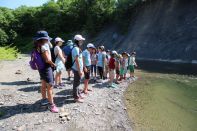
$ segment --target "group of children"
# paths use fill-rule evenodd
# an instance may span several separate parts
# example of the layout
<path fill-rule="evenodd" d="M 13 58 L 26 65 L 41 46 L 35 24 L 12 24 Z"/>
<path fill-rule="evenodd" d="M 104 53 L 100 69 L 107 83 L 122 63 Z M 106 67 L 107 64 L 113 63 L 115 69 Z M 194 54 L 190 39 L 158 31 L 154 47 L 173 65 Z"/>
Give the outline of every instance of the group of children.
<path fill-rule="evenodd" d="M 130 54 L 124 52 L 121 54 L 119 54 L 115 51 L 105 50 L 105 46 L 100 46 L 97 48 L 91 43 L 87 44 L 86 49 L 82 51 L 83 44 L 85 40 L 84 36 L 78 35 L 74 35 L 74 43 L 69 39 L 66 46 L 62 46 L 65 41 L 58 37 L 56 37 L 53 45 L 49 42 L 53 39 L 51 39 L 46 31 L 38 31 L 34 38 L 34 42 L 35 50 L 40 53 L 40 55 L 44 63 L 44 67 L 38 69 L 40 75 L 41 83 L 41 92 L 42 96 L 41 105 L 43 106 L 48 105 L 51 112 L 58 112 L 58 109 L 54 103 L 53 98 L 53 87 L 57 88 L 61 88 L 65 86 L 62 80 L 62 72 L 66 69 L 68 73 L 68 80 L 70 80 L 72 72 L 74 74 L 73 87 L 73 96 L 75 101 L 82 103 L 89 91 L 92 91 L 88 86 L 91 78 L 96 82 L 104 83 L 104 80 L 108 80 L 108 87 L 113 87 L 120 83 L 122 80 L 126 79 L 126 76 L 128 69 L 130 73 L 130 78 L 133 79 L 134 77 L 134 66 L 138 66 L 135 61 L 135 57 L 136 53 L 134 51 Z M 82 77 L 84 77 L 84 86 L 83 91 L 80 91 L 79 88 Z M 55 80 L 54 77 L 54 73 L 55 75 Z M 96 75 L 99 74 L 99 77 Z"/>

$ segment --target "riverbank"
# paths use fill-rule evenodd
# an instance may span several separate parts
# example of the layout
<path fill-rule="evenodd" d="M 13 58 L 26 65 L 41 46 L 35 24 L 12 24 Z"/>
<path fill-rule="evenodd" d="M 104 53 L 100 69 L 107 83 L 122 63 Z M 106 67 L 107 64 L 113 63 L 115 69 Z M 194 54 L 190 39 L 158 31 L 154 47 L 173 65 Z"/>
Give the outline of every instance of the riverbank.
<path fill-rule="evenodd" d="M 22 131 L 26 130 L 31 131 L 50 131 L 48 130 L 57 131 L 123 131 L 132 131 L 129 119 L 127 113 L 123 98 L 123 94 L 125 90 L 128 85 L 127 82 L 123 82 L 119 88 L 107 88 L 107 84 L 95 83 L 90 83 L 90 87 L 94 90 L 90 92 L 85 99 L 84 103 L 75 103 L 72 97 L 72 83 L 73 77 L 70 82 L 67 79 L 66 72 L 64 72 L 63 77 L 63 81 L 67 85 L 61 89 L 54 89 L 55 98 L 54 98 L 55 102 L 60 110 L 60 113 L 52 113 L 45 107 L 40 107 L 40 103 L 41 95 L 39 91 L 40 85 L 39 75 L 37 71 L 31 70 L 28 64 L 30 57 L 23 54 L 21 58 L 14 61 L 1 61 L 0 66 L 0 87 L 0 130 L 2 131 L 15 130 Z M 83 89 L 83 84 L 81 84 L 80 88 Z"/>
<path fill-rule="evenodd" d="M 129 87 L 125 93 L 125 102 L 128 110 L 129 117 L 132 119 L 134 131 L 140 131 L 142 130 L 147 131 L 151 130 L 162 131 L 193 131 L 197 129 L 196 122 L 197 124 L 197 77 L 190 77 L 183 75 L 168 74 L 154 73 L 142 71 L 138 70 L 137 75 L 141 78 Z"/>

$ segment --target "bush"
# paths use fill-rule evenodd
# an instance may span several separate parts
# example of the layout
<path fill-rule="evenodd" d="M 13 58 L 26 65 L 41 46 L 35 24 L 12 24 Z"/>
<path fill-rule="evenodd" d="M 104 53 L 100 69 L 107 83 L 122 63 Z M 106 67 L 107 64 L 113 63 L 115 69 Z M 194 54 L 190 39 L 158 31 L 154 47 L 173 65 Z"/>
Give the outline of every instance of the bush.
<path fill-rule="evenodd" d="M 0 60 L 13 60 L 17 58 L 19 53 L 16 47 L 4 46 L 6 47 L 0 47 Z"/>
<path fill-rule="evenodd" d="M 0 46 L 1 46 L 5 45 L 8 41 L 9 38 L 5 31 L 0 28 Z"/>

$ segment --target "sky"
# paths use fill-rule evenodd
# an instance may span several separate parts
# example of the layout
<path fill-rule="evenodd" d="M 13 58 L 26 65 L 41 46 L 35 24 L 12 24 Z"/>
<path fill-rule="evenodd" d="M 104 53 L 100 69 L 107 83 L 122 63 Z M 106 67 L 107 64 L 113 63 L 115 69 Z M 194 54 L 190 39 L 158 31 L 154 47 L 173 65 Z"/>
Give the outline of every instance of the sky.
<path fill-rule="evenodd" d="M 47 2 L 49 0 L 0 0 L 0 5 L 1 7 L 5 7 L 13 9 L 17 8 L 22 5 L 31 6 L 39 6 Z"/>

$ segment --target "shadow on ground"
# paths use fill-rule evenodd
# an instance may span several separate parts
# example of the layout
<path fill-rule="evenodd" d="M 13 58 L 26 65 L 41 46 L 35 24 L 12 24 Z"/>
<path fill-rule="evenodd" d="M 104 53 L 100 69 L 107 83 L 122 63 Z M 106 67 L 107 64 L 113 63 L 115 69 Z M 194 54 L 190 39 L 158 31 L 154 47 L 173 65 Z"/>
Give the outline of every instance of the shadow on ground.
<path fill-rule="evenodd" d="M 15 86 L 29 85 L 39 84 L 41 82 L 35 82 L 21 81 L 15 81 L 11 82 L 1 82 L 1 85 L 9 85 L 14 86 L 17 85 Z"/>

